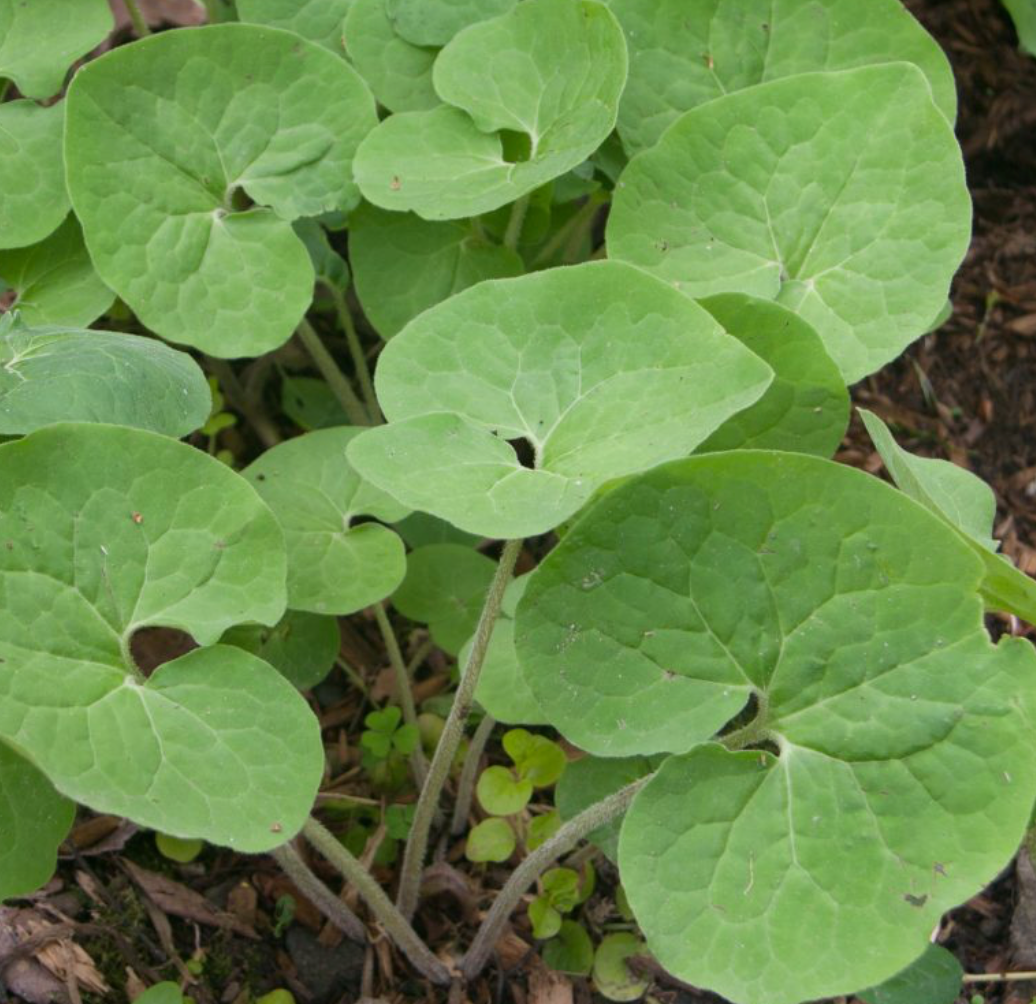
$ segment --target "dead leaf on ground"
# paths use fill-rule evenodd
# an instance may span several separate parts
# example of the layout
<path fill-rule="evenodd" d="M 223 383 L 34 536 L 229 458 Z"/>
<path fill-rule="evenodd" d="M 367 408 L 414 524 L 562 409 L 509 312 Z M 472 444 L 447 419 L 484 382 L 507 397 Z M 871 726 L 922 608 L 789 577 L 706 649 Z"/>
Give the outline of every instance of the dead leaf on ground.
<path fill-rule="evenodd" d="M 146 24 L 153 27 L 165 24 L 176 26 L 197 26 L 207 22 L 207 14 L 203 5 L 192 0 L 137 0 Z M 131 21 L 123 0 L 110 0 L 110 4 L 116 23 L 117 30 L 131 26 Z"/>
<path fill-rule="evenodd" d="M 573 1004 L 574 995 L 571 981 L 563 974 L 553 971 L 542 965 L 536 965 L 530 971 L 528 980 L 529 1004 Z"/>

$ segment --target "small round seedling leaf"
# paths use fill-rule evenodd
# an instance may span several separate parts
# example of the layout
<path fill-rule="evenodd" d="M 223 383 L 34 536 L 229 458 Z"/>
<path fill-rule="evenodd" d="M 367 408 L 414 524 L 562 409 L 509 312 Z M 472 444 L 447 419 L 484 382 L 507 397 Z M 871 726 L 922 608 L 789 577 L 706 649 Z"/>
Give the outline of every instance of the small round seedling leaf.
<path fill-rule="evenodd" d="M 986 570 L 981 592 L 989 608 L 1011 612 L 1031 623 L 1036 622 L 1036 582 L 1013 565 L 1009 558 L 999 553 L 999 542 L 992 537 L 996 508 L 995 496 L 989 486 L 972 473 L 950 462 L 934 458 L 917 457 L 899 447 L 885 423 L 876 415 L 864 409 L 858 409 L 863 422 L 892 479 L 902 491 L 954 528 L 983 562 Z"/>
<path fill-rule="evenodd" d="M 429 110 L 399 113 L 382 122 L 361 145 L 355 164 L 356 178 L 365 197 L 379 207 L 398 211 L 412 211 L 429 220 L 457 219 L 486 213 L 515 200 L 585 161 L 613 129 L 626 73 L 626 51 L 621 29 L 606 7 L 592 0 L 525 0 L 507 13 L 463 30 L 440 53 L 433 66 L 433 87 L 446 104 Z M 520 135 L 519 154 L 514 156 L 504 139 Z"/>
<path fill-rule="evenodd" d="M 357 197 L 350 166 L 358 143 L 376 123 L 374 103 L 365 84 L 345 61 L 287 31 L 241 23 L 165 32 L 114 50 L 83 68 L 69 89 L 65 153 L 70 193 L 97 271 L 154 332 L 221 357 L 263 354 L 285 342 L 311 301 L 314 273 L 306 248 L 289 221 L 348 206 Z"/>
<path fill-rule="evenodd" d="M 516 252 L 489 241 L 474 230 L 471 222 L 429 222 L 411 214 L 389 212 L 365 205 L 350 220 L 350 255 L 356 278 L 356 291 L 367 318 L 384 339 L 392 338 L 411 320 L 426 310 L 483 280 L 521 275 L 524 270 L 523 260 Z"/>
<path fill-rule="evenodd" d="M 525 839 L 526 847 L 529 851 L 534 850 L 555 834 L 561 826 L 561 817 L 557 811 L 553 810 L 535 817 L 530 821 Z"/>
<path fill-rule="evenodd" d="M 592 974 L 596 990 L 610 1001 L 625 1002 L 639 1000 L 650 984 L 650 979 L 633 973 L 627 963 L 630 956 L 646 955 L 646 947 L 643 941 L 633 934 L 625 932 L 604 935 L 595 952 Z"/>
<path fill-rule="evenodd" d="M 0 741 L 0 901 L 33 892 L 45 884 L 55 872 L 58 847 L 71 828 L 75 814 L 74 804 L 57 793 L 44 775 L 28 761 L 5 744 Z"/>
<path fill-rule="evenodd" d="M 71 421 L 98 422 L 138 427 L 174 437 L 184 436 L 204 425 L 211 407 L 210 391 L 202 371 L 191 357 L 150 338 L 120 333 L 49 326 L 32 328 L 21 324 L 16 316 L 6 315 L 0 319 L 0 435 L 21 435 L 56 422 Z"/>
<path fill-rule="evenodd" d="M 236 6 L 241 21 L 289 30 L 342 56 L 343 52 L 343 23 L 354 0 L 237 0 Z"/>
<path fill-rule="evenodd" d="M 475 790 L 480 804 L 488 813 L 498 816 L 507 816 L 519 813 L 528 803 L 533 793 L 533 786 L 530 780 L 517 778 L 512 771 L 503 766 L 491 766 L 482 771 Z"/>
<path fill-rule="evenodd" d="M 516 848 L 516 838 L 512 828 L 505 818 L 493 817 L 478 823 L 470 832 L 467 839 L 465 853 L 468 860 L 478 863 L 507 861 Z"/>
<path fill-rule="evenodd" d="M 923 954 L 906 968 L 881 985 L 867 990 L 857 992 L 856 996 L 866 1004 L 954 1004 L 961 992 L 964 972 L 960 963 L 953 954 L 941 946 L 932 944 L 928 946 Z"/>
<path fill-rule="evenodd" d="M 577 976 L 586 976 L 591 972 L 594 955 L 593 944 L 587 931 L 580 923 L 570 920 L 563 920 L 557 936 L 544 946 L 542 956 L 546 965 L 555 970 Z"/>
<path fill-rule="evenodd" d="M 429 110 L 441 103 L 432 83 L 432 69 L 439 49 L 415 45 L 396 33 L 386 11 L 387 0 L 352 0 L 344 27 L 346 51 L 352 63 L 365 80 L 380 104 L 392 112 Z"/>
<path fill-rule="evenodd" d="M 64 102 L 45 108 L 27 100 L 15 100 L 0 104 L 0 248 L 24 247 L 40 242 L 58 227 L 68 212 L 70 203 L 66 189 L 61 148 L 65 109 Z"/>
<path fill-rule="evenodd" d="M 414 45 L 425 46 L 443 46 L 462 30 L 474 24 L 502 15 L 515 6 L 517 0 L 384 0 L 387 14 L 394 31 Z"/>
<path fill-rule="evenodd" d="M 391 522 L 406 516 L 407 510 L 359 476 L 346 459 L 346 446 L 361 430 L 350 426 L 317 431 L 286 441 L 265 452 L 242 473 L 271 508 L 284 529 L 288 553 L 288 604 L 294 609 L 324 614 L 346 615 L 388 597 L 402 581 L 406 570 L 405 548 L 396 533 L 377 522 L 356 523 L 357 517 L 368 516 Z"/>
<path fill-rule="evenodd" d="M 971 212 L 960 149 L 945 116 L 933 105 L 928 82 L 915 65 L 895 63 L 839 72 L 802 74 L 719 98 L 683 115 L 653 148 L 631 161 L 618 186 L 607 228 L 609 256 L 631 262 L 665 279 L 695 298 L 734 291 L 780 301 L 814 327 L 849 384 L 874 371 L 923 333 L 945 301 L 951 279 L 969 244 Z"/>
<path fill-rule="evenodd" d="M 881 982 L 918 957 L 941 913 L 971 896 L 1009 860 L 1026 828 L 1036 785 L 1031 743 L 1036 655 L 1029 644 L 1007 637 L 994 647 L 985 629 L 979 589 L 983 565 L 950 528 L 894 488 L 860 471 L 796 454 L 738 451 L 677 461 L 615 487 L 588 510 L 534 574 L 517 614 L 516 645 L 527 679 L 565 738 L 590 751 L 610 756 L 690 750 L 667 759 L 627 810 L 618 845 L 623 885 L 653 954 L 676 977 L 745 1004 L 782 1004 L 839 995 Z M 723 728 L 739 727 L 754 707 L 760 717 L 742 742 L 766 740 L 766 748 L 735 752 L 703 742 Z M 593 571 L 594 589 L 581 586 Z"/>
<path fill-rule="evenodd" d="M 184 998 L 178 984 L 171 982 L 164 982 L 153 986 L 135 999 L 134 1004 L 183 1004 Z"/>
<path fill-rule="evenodd" d="M 121 815 L 162 832 L 258 852 L 280 844 L 299 830 L 311 807 L 324 764 L 317 721 L 295 689 L 267 663 L 237 648 L 213 644 L 229 627 L 245 621 L 275 624 L 285 609 L 283 537 L 275 519 L 246 481 L 206 454 L 162 436 L 125 427 L 69 424 L 48 427 L 0 448 L 0 652 L 5 671 L 0 680 L 0 735 L 25 752 L 62 793 L 96 810 Z M 131 657 L 131 638 L 140 628 L 177 628 L 205 646 L 165 664 L 145 679 Z"/>
<path fill-rule="evenodd" d="M 324 680 L 335 664 L 341 643 L 339 628 L 335 618 L 296 610 L 288 610 L 278 624 L 272 627 L 256 624 L 235 626 L 222 637 L 221 643 L 240 647 L 258 656 L 275 668 L 297 688 L 301 690 L 312 688 Z"/>
<path fill-rule="evenodd" d="M 764 395 L 752 406 L 733 416 L 699 447 L 699 453 L 744 448 L 787 450 L 830 458 L 838 448 L 849 423 L 850 398 L 841 375 L 815 331 L 795 313 L 775 303 L 739 294 L 724 294 L 699 301 L 730 334 L 770 365 L 776 376 Z"/>
<path fill-rule="evenodd" d="M 537 788 L 549 787 L 557 782 L 564 772 L 567 762 L 564 752 L 559 745 L 545 736 L 528 732 L 524 729 L 519 728 L 510 730 L 503 735 L 502 744 L 506 753 L 511 757 L 520 778 L 527 780 Z"/>
<path fill-rule="evenodd" d="M 536 725 L 547 724 L 547 720 L 527 684 L 519 666 L 514 646 L 514 628 L 513 617 L 518 602 L 528 583 L 528 575 L 513 579 L 506 589 L 500 617 L 493 631 L 475 692 L 476 701 L 493 717 L 504 724 L 523 725 Z M 459 665 L 466 665 L 474 641 L 472 637 L 460 652 L 458 659 Z"/>
<path fill-rule="evenodd" d="M 528 914 L 534 938 L 542 940 L 554 937 L 560 930 L 562 922 L 562 915 L 551 903 L 549 897 L 542 895 L 535 897 L 528 907 Z"/>
<path fill-rule="evenodd" d="M 504 539 L 545 533 L 578 511 L 598 487 L 610 480 L 689 453 L 726 420 L 761 397 L 773 374 L 765 363 L 724 332 L 707 312 L 663 282 L 620 262 L 597 262 L 505 280 L 486 281 L 421 314 L 381 354 L 376 377 L 378 396 L 390 424 L 364 432 L 350 445 L 350 460 L 364 476 L 412 508 L 433 513 L 470 532 Z M 522 440 L 532 456 L 525 467 L 511 441 Z"/>
<path fill-rule="evenodd" d="M 557 867 L 546 870 L 541 877 L 541 885 L 550 902 L 560 910 L 567 913 L 574 909 L 582 900 L 580 896 L 580 878 L 579 873 L 570 868 Z"/>
<path fill-rule="evenodd" d="M 418 548 L 407 556 L 405 579 L 392 597 L 392 603 L 400 613 L 412 620 L 428 625 L 434 642 L 449 654 L 456 655 L 474 631 L 494 573 L 495 562 L 470 547 L 457 544 L 434 544 Z"/>
<path fill-rule="evenodd" d="M 61 226 L 40 243 L 28 247 L 0 251 L 0 282 L 5 283 L 16 293 L 12 309 L 17 309 L 27 325 L 66 325 L 72 327 L 86 327 L 108 310 L 114 299 L 114 294 L 99 278 L 88 255 L 77 219 L 71 213 Z"/>
<path fill-rule="evenodd" d="M 155 844 L 162 856 L 172 861 L 183 864 L 187 864 L 195 860 L 203 850 L 205 845 L 204 841 L 195 838 L 185 839 L 158 832 L 155 836 Z"/>
<path fill-rule="evenodd" d="M 618 130 L 631 154 L 655 145 L 667 127 L 684 112 L 723 95 L 761 83 L 809 72 L 848 69 L 870 64 L 902 61 L 915 63 L 926 76 L 937 105 L 951 122 L 956 114 L 956 92 L 949 61 L 933 39 L 897 0 L 714 0 L 606 0 L 625 30 L 630 57 L 629 79 L 620 106 Z"/>
<path fill-rule="evenodd" d="M 567 821 L 630 784 L 650 774 L 653 768 L 650 758 L 644 757 L 604 758 L 587 756 L 569 763 L 558 783 L 555 793 L 555 801 L 562 820 Z M 618 841 L 622 817 L 591 831 L 587 839 L 596 846 L 613 862 L 617 859 Z"/>
<path fill-rule="evenodd" d="M 68 70 L 74 62 L 102 42 L 115 25 L 107 0 L 0 0 L 0 78 L 11 78 L 25 98 L 48 99 L 60 90 Z"/>

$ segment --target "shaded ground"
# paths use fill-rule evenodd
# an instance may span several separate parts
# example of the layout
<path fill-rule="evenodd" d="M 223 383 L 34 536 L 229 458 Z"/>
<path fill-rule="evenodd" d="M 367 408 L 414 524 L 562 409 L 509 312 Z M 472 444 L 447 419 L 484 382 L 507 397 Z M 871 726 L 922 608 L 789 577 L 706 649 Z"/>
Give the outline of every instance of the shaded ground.
<path fill-rule="evenodd" d="M 247 859 L 210 847 L 195 863 L 177 866 L 157 854 L 152 838 L 115 819 L 88 819 L 75 830 L 75 850 L 43 897 L 0 916 L 0 957 L 11 959 L 1 975 L 28 1000 L 123 1001 L 126 993 L 161 979 L 190 979 L 197 1004 L 240 1004 L 274 987 L 290 987 L 300 1002 L 350 1002 L 377 996 L 388 1001 L 441 1001 L 445 995 L 420 984 L 383 938 L 364 949 L 345 944 L 266 859 Z M 993 486 L 998 498 L 997 536 L 1022 568 L 1036 574 L 1036 61 L 1018 53 L 1013 31 L 997 0 L 906 0 L 941 43 L 954 64 L 961 96 L 959 128 L 975 204 L 975 239 L 953 289 L 953 318 L 855 391 L 855 399 L 891 421 L 902 444 L 917 453 L 948 458 L 977 472 Z M 980 895 L 945 919 L 938 936 L 972 974 L 1036 968 L 1036 876 L 1025 857 Z M 583 980 L 553 979 L 536 959 L 525 918 L 520 915 L 491 972 L 468 993 L 475 1004 L 580 1004 L 594 999 Z M 446 846 L 435 876 L 438 893 L 426 905 L 418 921 L 436 949 L 446 951 L 471 933 L 463 930 L 503 875 L 473 869 L 458 857 L 459 846 Z M 328 789 L 365 799 L 357 750 L 349 745 L 366 707 L 362 693 L 335 675 L 316 692 L 332 764 Z M 359 616 L 343 626 L 344 653 L 375 693 L 387 686 L 378 633 Z M 1036 984 L 975 984 L 963 1001 L 980 992 L 988 1003 L 1030 1004 Z M 881 466 L 858 422 L 854 423 L 839 458 L 876 472 Z M 616 919 L 610 899 L 615 876 L 603 865 L 597 894 L 585 913 L 590 926 Z M 661 1004 L 716 1004 L 719 998 L 673 984 L 660 976 L 653 995 Z M 431 696 L 448 686 L 447 666 L 432 659 L 423 671 L 420 696 Z M 41 949 L 32 932 L 52 923 L 74 939 Z M 9 956 L 10 937 L 16 925 L 23 948 Z M 417 632 L 407 641 L 412 651 L 423 640 Z M 8 998 L 0 981 L 0 1003 Z"/>

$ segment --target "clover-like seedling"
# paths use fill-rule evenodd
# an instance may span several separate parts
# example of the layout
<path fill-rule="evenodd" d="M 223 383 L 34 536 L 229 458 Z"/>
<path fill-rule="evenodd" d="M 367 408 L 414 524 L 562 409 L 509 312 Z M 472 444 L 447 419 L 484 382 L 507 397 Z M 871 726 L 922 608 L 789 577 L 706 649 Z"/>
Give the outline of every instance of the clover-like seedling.
<path fill-rule="evenodd" d="M 1030 745 L 1036 658 L 1030 645 L 1008 637 L 993 646 L 981 619 L 983 564 L 951 528 L 890 487 L 857 471 L 795 454 L 737 451 L 675 462 L 623 483 L 593 505 L 534 574 L 518 610 L 515 645 L 527 680 L 552 722 L 571 742 L 605 757 L 670 753 L 627 811 L 617 849 L 623 884 L 652 953 L 676 976 L 745 1004 L 790 1002 L 840 994 L 885 980 L 919 956 L 940 913 L 972 895 L 1010 859 L 1027 824 L 1036 784 Z"/>
<path fill-rule="evenodd" d="M 583 162 L 597 148 L 613 128 L 626 75 L 626 50 L 620 27 L 606 6 L 593 0 L 525 0 L 497 18 L 472 25 L 452 38 L 435 60 L 431 79 L 442 103 L 428 110 L 402 112 L 386 119 L 362 142 L 355 163 L 357 181 L 367 201 L 386 209 L 412 211 L 429 220 L 455 219 L 484 213 L 514 201 Z M 403 0 L 386 0 L 388 15 Z M 415 10 L 426 5 L 404 1 Z"/>
<path fill-rule="evenodd" d="M 284 529 L 288 553 L 288 604 L 294 609 L 323 614 L 349 614 L 389 596 L 403 580 L 406 566 L 403 543 L 393 531 L 379 522 L 356 522 L 360 516 L 376 517 L 391 523 L 406 516 L 409 510 L 359 476 L 346 459 L 346 446 L 361 430 L 351 427 L 338 427 L 309 433 L 271 448 L 242 473 L 271 508 Z"/>
<path fill-rule="evenodd" d="M 363 432 L 350 444 L 349 458 L 362 475 L 410 507 L 433 513 L 470 532 L 496 537 L 515 537 L 546 532 L 575 513 L 607 481 L 691 451 L 734 414 L 758 400 L 772 379 L 772 371 L 691 300 L 637 269 L 617 262 L 598 262 L 511 279 L 484 282 L 421 314 L 381 354 L 376 379 L 379 400 L 390 424 Z M 531 454 L 523 461 L 512 442 Z"/>
<path fill-rule="evenodd" d="M 555 867 L 544 872 L 540 879 L 540 892 L 529 904 L 528 913 L 534 937 L 541 940 L 552 938 L 560 932 L 564 917 L 592 895 L 595 885 L 595 872 L 591 863 L 586 862 L 581 872 L 565 867 Z"/>
<path fill-rule="evenodd" d="M 358 143 L 376 122 L 374 104 L 367 87 L 345 61 L 287 31 L 253 25 L 229 24 L 163 33 L 113 51 L 82 68 L 69 88 L 66 151 L 69 190 L 97 271 L 150 328 L 164 337 L 225 357 L 261 354 L 285 342 L 311 302 L 314 273 L 306 250 L 289 221 L 348 206 L 357 199 L 350 166 Z"/>
<path fill-rule="evenodd" d="M 395 753 L 407 756 L 415 750 L 420 740 L 416 726 L 401 723 L 402 713 L 398 707 L 390 706 L 370 713 L 364 719 L 367 729 L 361 734 L 361 745 L 369 756 L 368 766 L 375 761 L 386 760 Z"/>
<path fill-rule="evenodd" d="M 796 0 L 751 0 L 735 4 L 712 0 L 607 0 L 625 32 L 630 56 L 629 78 L 620 105 L 618 131 L 631 154 L 651 147 L 681 114 L 716 98 L 757 84 L 814 71 L 849 69 L 864 65 L 901 61 L 914 63 L 924 72 L 940 110 L 952 121 L 956 111 L 956 91 L 949 62 L 939 46 L 897 0 L 869 0 L 863 7 L 855 0 L 822 0 L 809 4 Z"/>
<path fill-rule="evenodd" d="M 891 63 L 828 73 L 803 73 L 730 94 L 690 110 L 673 123 L 656 145 L 632 161 L 620 178 L 607 228 L 609 255 L 652 271 L 693 297 L 738 291 L 779 301 L 814 326 L 848 383 L 879 369 L 925 331 L 945 302 L 950 280 L 968 248 L 971 211 L 960 150 L 946 117 L 933 102 L 928 78 L 912 63 Z"/>

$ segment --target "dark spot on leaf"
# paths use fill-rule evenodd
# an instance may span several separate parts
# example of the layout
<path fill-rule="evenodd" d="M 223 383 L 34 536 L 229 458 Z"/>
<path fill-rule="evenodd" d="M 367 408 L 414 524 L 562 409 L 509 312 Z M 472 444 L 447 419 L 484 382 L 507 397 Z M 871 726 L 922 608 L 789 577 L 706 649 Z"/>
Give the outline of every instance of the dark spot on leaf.
<path fill-rule="evenodd" d="M 278 822 L 273 822 L 275 823 L 271 824 L 270 831 L 274 833 L 278 833 L 282 832 L 283 828 L 282 824 Z"/>
<path fill-rule="evenodd" d="M 947 874 L 945 867 L 942 863 L 936 861 L 933 865 L 933 871 L 937 874 L 945 877 Z"/>
<path fill-rule="evenodd" d="M 923 907 L 927 901 L 928 897 L 927 895 L 917 896 L 907 893 L 903 897 L 906 902 L 912 906 L 919 908 Z"/>
<path fill-rule="evenodd" d="M 266 479 L 266 475 L 262 473 L 260 473 L 256 475 L 256 479 L 259 481 L 265 481 Z"/>
<path fill-rule="evenodd" d="M 144 519 L 143 515 L 139 512 L 134 511 L 131 515 L 133 522 L 138 525 L 142 524 Z"/>
<path fill-rule="evenodd" d="M 401 187 L 401 179 L 397 176 L 393 176 L 390 182 L 390 190 L 395 191 L 399 191 Z"/>

